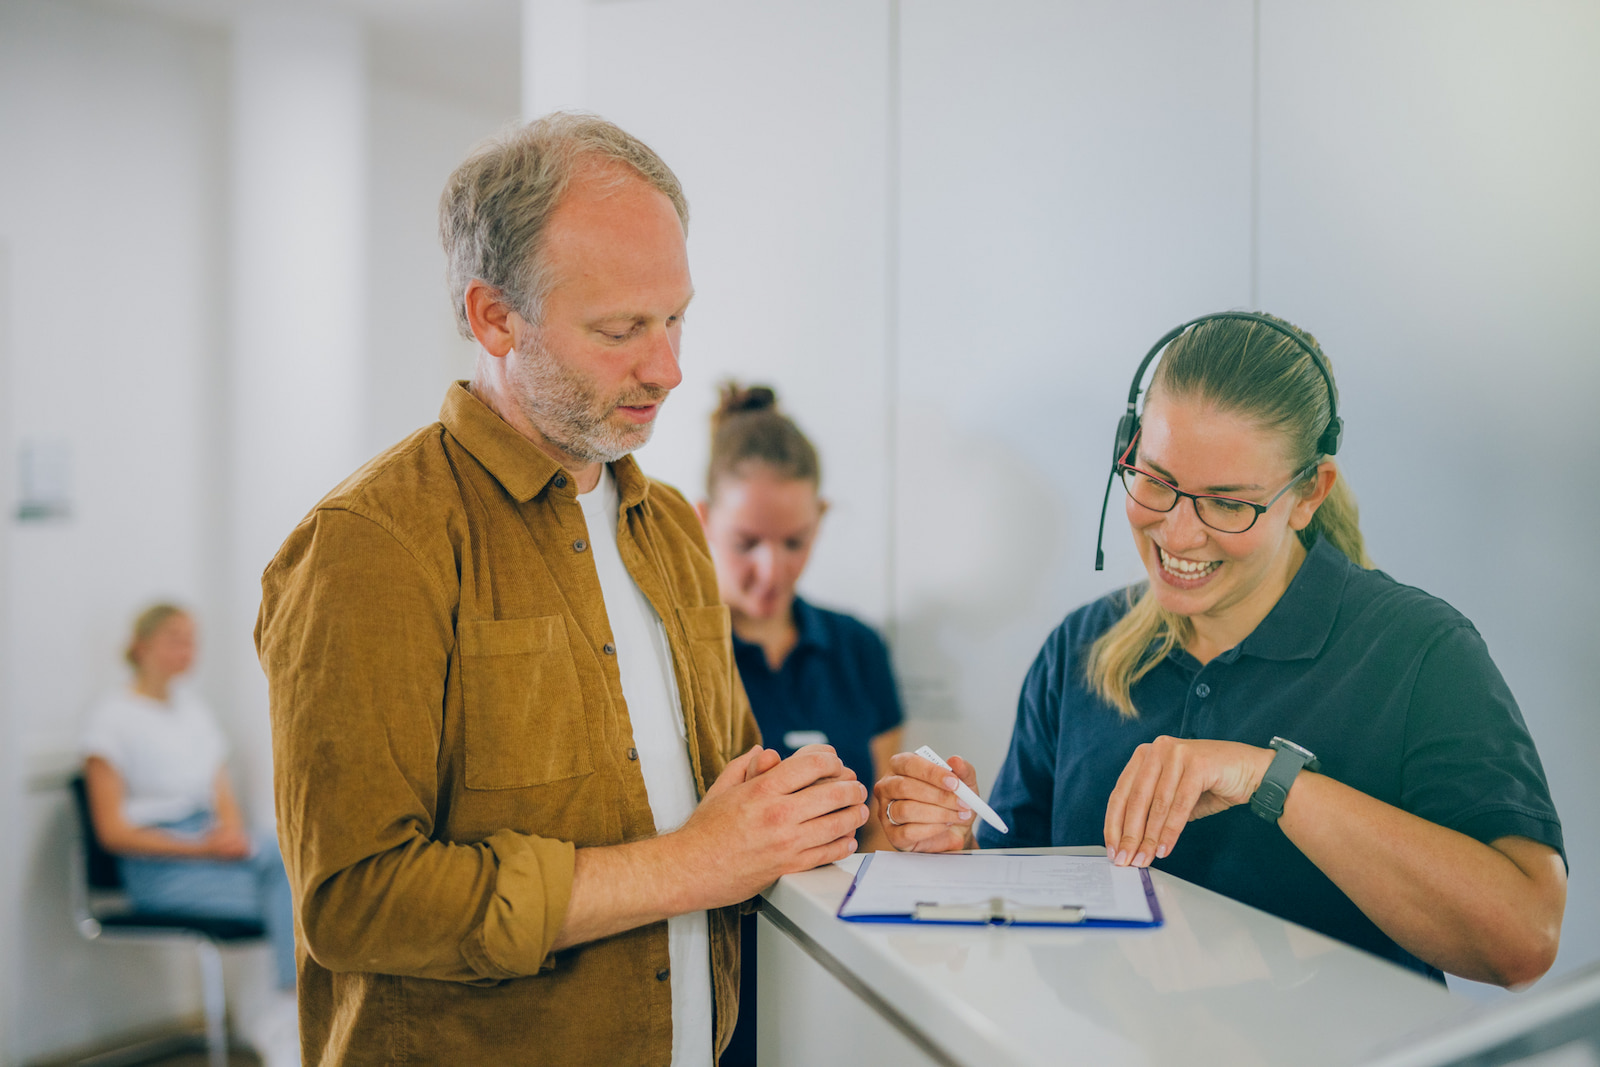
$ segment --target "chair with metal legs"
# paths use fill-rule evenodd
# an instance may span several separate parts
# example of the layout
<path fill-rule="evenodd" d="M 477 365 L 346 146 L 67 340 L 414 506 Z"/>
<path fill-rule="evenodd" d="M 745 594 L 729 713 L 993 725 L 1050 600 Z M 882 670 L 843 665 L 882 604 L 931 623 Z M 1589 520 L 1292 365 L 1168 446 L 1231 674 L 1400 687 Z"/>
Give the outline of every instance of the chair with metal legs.
<path fill-rule="evenodd" d="M 69 851 L 70 863 L 68 891 L 72 914 L 79 933 L 90 941 L 161 941 L 190 943 L 196 950 L 201 972 L 205 1025 L 203 1047 L 207 1050 L 210 1067 L 227 1067 L 228 1043 L 225 988 L 219 945 L 261 941 L 266 935 L 261 921 L 172 913 L 135 912 L 126 900 L 117 858 L 101 846 L 94 832 L 84 777 L 78 776 L 71 781 L 79 840 Z"/>

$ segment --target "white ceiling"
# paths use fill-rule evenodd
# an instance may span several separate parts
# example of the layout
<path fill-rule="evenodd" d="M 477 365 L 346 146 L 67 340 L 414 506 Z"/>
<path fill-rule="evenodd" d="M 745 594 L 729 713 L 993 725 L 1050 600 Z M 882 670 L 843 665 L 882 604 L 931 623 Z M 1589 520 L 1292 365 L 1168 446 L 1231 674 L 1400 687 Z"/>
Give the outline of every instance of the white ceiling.
<path fill-rule="evenodd" d="M 358 14 L 367 28 L 372 72 L 378 78 L 450 98 L 465 104 L 515 117 L 520 109 L 520 0 L 322 0 L 315 6 L 340 8 Z M 90 7 L 139 13 L 225 31 L 237 14 L 260 0 L 89 0 Z"/>

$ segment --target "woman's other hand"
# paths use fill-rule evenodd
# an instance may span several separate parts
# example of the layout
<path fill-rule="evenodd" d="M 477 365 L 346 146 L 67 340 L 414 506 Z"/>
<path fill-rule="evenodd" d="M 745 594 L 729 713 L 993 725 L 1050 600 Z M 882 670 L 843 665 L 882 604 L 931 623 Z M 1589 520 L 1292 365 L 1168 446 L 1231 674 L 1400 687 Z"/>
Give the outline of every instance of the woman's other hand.
<path fill-rule="evenodd" d="M 1138 747 L 1121 774 L 1107 805 L 1103 832 L 1108 856 L 1118 865 L 1144 866 L 1171 853 L 1186 823 L 1248 801 L 1273 761 L 1274 750 L 1235 742 L 1185 739 L 1161 736 Z"/>
<path fill-rule="evenodd" d="M 876 783 L 874 790 L 881 826 L 892 847 L 900 851 L 929 852 L 947 852 L 975 847 L 972 810 L 954 794 L 957 778 L 977 792 L 977 775 L 971 764 L 958 756 L 949 757 L 950 771 L 914 753 L 902 752 L 890 757 L 890 772 Z"/>

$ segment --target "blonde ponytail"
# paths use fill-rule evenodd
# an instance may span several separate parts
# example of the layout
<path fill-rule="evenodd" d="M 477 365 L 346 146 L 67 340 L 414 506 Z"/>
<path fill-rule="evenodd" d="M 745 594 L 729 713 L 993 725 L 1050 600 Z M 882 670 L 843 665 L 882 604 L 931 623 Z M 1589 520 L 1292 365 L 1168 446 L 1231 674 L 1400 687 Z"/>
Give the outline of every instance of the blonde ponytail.
<path fill-rule="evenodd" d="M 1301 541 L 1309 548 L 1319 537 L 1328 541 L 1354 563 L 1365 569 L 1372 569 L 1374 564 L 1367 552 L 1363 536 L 1359 527 L 1359 510 L 1355 496 L 1340 472 L 1329 493 L 1319 507 L 1312 520 L 1300 534 Z"/>

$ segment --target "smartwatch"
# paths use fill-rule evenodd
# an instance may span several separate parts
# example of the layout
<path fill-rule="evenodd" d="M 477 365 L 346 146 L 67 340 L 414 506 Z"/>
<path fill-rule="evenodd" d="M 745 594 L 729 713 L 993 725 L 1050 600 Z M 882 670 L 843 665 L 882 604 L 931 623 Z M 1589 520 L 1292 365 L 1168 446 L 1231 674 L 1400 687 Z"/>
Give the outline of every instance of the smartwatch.
<path fill-rule="evenodd" d="M 1249 802 L 1252 811 L 1268 822 L 1276 823 L 1281 817 L 1289 789 L 1302 769 L 1320 770 L 1320 762 L 1311 751 L 1289 740 L 1276 736 L 1269 743 L 1276 755 Z"/>

